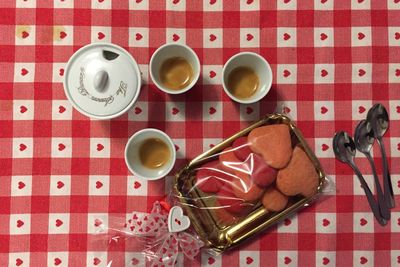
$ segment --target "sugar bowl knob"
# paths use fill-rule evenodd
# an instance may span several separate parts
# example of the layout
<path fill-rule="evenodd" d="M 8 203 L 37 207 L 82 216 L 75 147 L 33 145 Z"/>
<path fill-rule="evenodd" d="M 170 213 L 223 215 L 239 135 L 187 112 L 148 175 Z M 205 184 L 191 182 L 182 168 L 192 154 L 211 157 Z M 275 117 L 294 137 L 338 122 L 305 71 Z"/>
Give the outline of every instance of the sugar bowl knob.
<path fill-rule="evenodd" d="M 107 85 L 109 77 L 108 78 L 108 73 L 104 70 L 99 70 L 94 77 L 94 88 L 99 92 L 103 92 L 105 89 Z"/>

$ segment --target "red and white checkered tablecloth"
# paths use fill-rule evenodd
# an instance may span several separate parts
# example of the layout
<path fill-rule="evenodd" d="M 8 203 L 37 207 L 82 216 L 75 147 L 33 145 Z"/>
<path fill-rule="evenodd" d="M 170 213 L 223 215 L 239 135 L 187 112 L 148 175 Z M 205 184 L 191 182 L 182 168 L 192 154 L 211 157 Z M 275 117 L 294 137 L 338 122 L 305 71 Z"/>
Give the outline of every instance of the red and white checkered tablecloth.
<path fill-rule="evenodd" d="M 98 0 L 84 1 L 62 0 L 1 0 L 0 5 L 0 266 L 105 266 L 112 260 L 112 266 L 143 265 L 143 259 L 134 242 L 128 241 L 108 246 L 106 240 L 93 235 L 95 218 L 107 222 L 119 217 L 122 221 L 132 210 L 147 211 L 155 200 L 163 199 L 171 185 L 171 176 L 158 181 L 147 182 L 132 176 L 125 166 L 123 150 L 128 137 L 139 130 L 148 127 L 160 128 L 171 136 L 178 149 L 176 171 L 190 159 L 276 108 L 285 111 L 295 120 L 317 155 L 330 178 L 336 183 L 336 190 L 330 192 L 319 202 L 252 241 L 232 251 L 215 257 L 202 253 L 194 264 L 180 256 L 177 266 L 400 266 L 400 0 L 280 0 L 276 1 L 250 0 L 223 1 L 219 0 L 134 0 L 124 1 Z M 127 49 L 138 62 L 145 80 L 138 103 L 125 116 L 109 121 L 90 120 L 73 109 L 67 100 L 62 85 L 65 64 L 74 51 L 86 44 L 99 41 L 116 43 Z M 331 146 L 331 139 L 335 131 L 343 129 L 352 133 L 358 120 L 364 118 L 369 107 L 376 102 L 385 103 L 391 118 L 390 130 L 385 136 L 397 206 L 387 227 L 381 227 L 375 222 L 363 192 L 350 168 L 336 161 Z M 148 78 L 148 64 L 151 54 L 165 42 L 186 43 L 196 51 L 202 64 L 202 77 L 191 91 L 182 95 L 168 96 L 157 89 Z M 240 105 L 233 102 L 224 94 L 221 84 L 222 67 L 229 57 L 241 51 L 253 51 L 261 54 L 270 62 L 274 75 L 273 87 L 267 97 L 256 104 Z M 372 187 L 371 173 L 367 160 L 360 156 L 357 160 Z"/>

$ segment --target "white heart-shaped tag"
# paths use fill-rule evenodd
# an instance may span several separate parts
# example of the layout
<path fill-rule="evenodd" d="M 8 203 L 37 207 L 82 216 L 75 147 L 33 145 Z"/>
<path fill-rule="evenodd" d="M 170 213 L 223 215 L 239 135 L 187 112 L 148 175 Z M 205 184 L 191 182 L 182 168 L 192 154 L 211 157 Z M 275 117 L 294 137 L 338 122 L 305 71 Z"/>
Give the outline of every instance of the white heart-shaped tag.
<path fill-rule="evenodd" d="M 190 225 L 190 221 L 188 217 L 184 215 L 183 216 L 183 211 L 181 207 L 177 206 L 173 206 L 170 210 L 168 217 L 168 228 L 169 232 L 180 232 L 186 230 Z"/>

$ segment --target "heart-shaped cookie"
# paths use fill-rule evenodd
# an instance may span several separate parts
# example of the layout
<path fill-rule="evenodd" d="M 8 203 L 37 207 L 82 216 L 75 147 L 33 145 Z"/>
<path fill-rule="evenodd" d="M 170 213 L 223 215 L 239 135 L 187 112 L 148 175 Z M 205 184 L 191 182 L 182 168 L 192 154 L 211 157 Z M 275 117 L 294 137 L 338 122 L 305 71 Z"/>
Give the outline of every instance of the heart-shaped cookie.
<path fill-rule="evenodd" d="M 190 225 L 190 221 L 188 217 L 184 215 L 183 216 L 183 211 L 181 207 L 177 206 L 173 206 L 170 210 L 169 212 L 168 219 L 168 228 L 169 232 L 173 233 L 174 232 L 180 232 L 186 230 Z"/>
<path fill-rule="evenodd" d="M 267 188 L 262 198 L 262 202 L 265 208 L 269 211 L 273 212 L 277 212 L 283 210 L 286 206 L 288 202 L 288 198 L 287 196 L 283 194 L 273 186 L 272 186 L 268 188 Z"/>
<path fill-rule="evenodd" d="M 242 161 L 245 161 L 252 152 L 248 143 L 247 137 L 240 137 L 235 140 L 232 145 L 234 153 L 237 158 Z"/>
<path fill-rule="evenodd" d="M 230 174 L 222 170 L 219 161 L 215 160 L 203 165 L 197 169 L 196 176 L 196 182 L 195 186 L 201 190 L 206 193 L 215 193 L 219 191 L 219 190 L 224 184 L 226 180 L 231 180 Z"/>
<path fill-rule="evenodd" d="M 274 125 L 269 125 L 256 128 L 251 131 L 248 136 L 248 141 L 249 141 L 251 150 L 256 153 L 261 155 L 266 163 L 273 168 L 278 169 L 285 167 L 289 161 L 292 153 L 290 132 L 289 131 L 289 127 L 285 124 L 278 124 Z"/>
<path fill-rule="evenodd" d="M 278 189 L 284 194 L 288 196 L 292 196 L 300 194 L 306 197 L 312 196 L 316 191 L 319 183 L 318 174 L 313 164 L 303 149 L 298 146 L 296 146 L 293 152 L 292 158 L 287 166 L 279 171 L 277 177 L 276 184 Z"/>
<path fill-rule="evenodd" d="M 262 157 L 257 154 L 253 153 L 250 155 L 251 165 L 251 178 L 258 186 L 262 187 L 266 187 L 273 183 L 275 180 L 277 176 L 277 170 L 273 168 L 266 164 Z"/>
<path fill-rule="evenodd" d="M 231 213 L 238 215 L 242 215 L 247 213 L 254 205 L 255 204 L 243 202 L 245 201 L 244 200 L 235 196 L 232 191 L 232 189 L 230 185 L 225 185 L 225 186 L 221 188 L 219 192 L 217 194 L 217 207 L 221 209 L 225 209 Z"/>
<path fill-rule="evenodd" d="M 244 172 L 236 172 L 237 179 L 233 179 L 232 184 L 231 186 L 234 194 L 237 198 L 242 199 L 247 202 L 250 202 L 258 200 L 262 195 L 264 191 L 264 189 L 260 187 L 256 184 L 252 180 L 249 174 Z"/>

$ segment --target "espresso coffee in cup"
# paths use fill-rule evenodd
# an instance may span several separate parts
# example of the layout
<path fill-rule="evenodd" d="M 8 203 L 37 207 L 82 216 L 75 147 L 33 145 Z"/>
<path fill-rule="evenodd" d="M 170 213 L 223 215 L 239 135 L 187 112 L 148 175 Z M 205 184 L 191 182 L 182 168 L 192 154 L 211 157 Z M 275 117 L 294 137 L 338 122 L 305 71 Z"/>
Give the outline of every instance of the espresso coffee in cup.
<path fill-rule="evenodd" d="M 159 138 L 150 138 L 144 141 L 140 146 L 139 151 L 139 157 L 141 162 L 144 166 L 148 168 L 153 169 L 159 168 L 163 166 L 170 160 L 171 154 L 168 145 Z"/>
<path fill-rule="evenodd" d="M 166 87 L 172 90 L 180 90 L 186 87 L 190 84 L 193 79 L 193 69 L 191 65 L 185 58 L 181 57 L 173 57 L 165 60 L 162 64 L 160 68 L 160 79 L 162 84 Z"/>
<path fill-rule="evenodd" d="M 228 77 L 228 89 L 231 93 L 231 94 L 240 99 L 247 99 L 254 95 L 258 89 L 260 81 L 258 76 L 256 72 L 252 68 L 244 66 L 239 66 L 231 71 Z"/>

